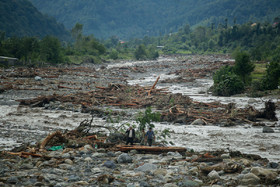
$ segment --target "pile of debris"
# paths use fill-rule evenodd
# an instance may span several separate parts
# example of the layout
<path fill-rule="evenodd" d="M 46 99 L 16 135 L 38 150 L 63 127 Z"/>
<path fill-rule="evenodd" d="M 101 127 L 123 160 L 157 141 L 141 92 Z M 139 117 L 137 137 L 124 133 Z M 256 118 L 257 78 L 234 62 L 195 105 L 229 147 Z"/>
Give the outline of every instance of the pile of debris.
<path fill-rule="evenodd" d="M 263 118 L 274 121 L 277 120 L 275 112 L 275 104 L 271 101 L 266 102 L 266 107 L 264 111 L 258 111 L 252 107 L 244 108 L 245 109 L 236 108 L 233 103 L 228 104 L 228 105 L 217 102 L 209 103 L 204 103 L 192 101 L 189 97 L 181 94 L 172 94 L 166 91 L 166 89 L 156 89 L 155 86 L 158 80 L 158 78 L 153 87 L 146 87 L 117 84 L 109 84 L 108 87 L 96 87 L 98 90 L 87 92 L 79 92 L 67 95 L 61 95 L 55 94 L 48 96 L 42 96 L 32 99 L 18 100 L 21 105 L 27 105 L 33 107 L 43 107 L 51 102 L 58 101 L 62 103 L 70 103 L 82 105 L 82 112 L 87 112 L 89 113 L 95 111 L 95 106 L 113 106 L 131 108 L 143 108 L 151 106 L 161 111 L 161 120 L 171 122 L 188 124 L 197 119 L 202 119 L 207 125 L 208 123 L 215 124 L 220 124 L 222 123 L 226 126 L 231 126 L 244 122 L 253 124 L 257 122 L 257 118 Z"/>

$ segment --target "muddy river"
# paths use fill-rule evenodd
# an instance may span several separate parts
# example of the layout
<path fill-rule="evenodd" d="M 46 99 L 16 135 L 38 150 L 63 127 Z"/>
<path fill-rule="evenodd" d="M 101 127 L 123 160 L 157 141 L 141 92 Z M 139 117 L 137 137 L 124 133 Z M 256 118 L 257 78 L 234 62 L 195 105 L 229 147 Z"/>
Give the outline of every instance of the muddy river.
<path fill-rule="evenodd" d="M 279 103 L 280 97 L 266 98 L 230 97 L 216 97 L 211 95 L 208 90 L 213 83 L 211 79 L 211 75 L 200 78 L 195 78 L 188 82 L 180 83 L 172 83 L 164 82 L 163 80 L 175 79 L 179 74 L 174 73 L 184 69 L 207 68 L 208 64 L 229 61 L 234 61 L 226 56 L 189 56 L 180 58 L 170 57 L 163 57 L 155 61 L 125 62 L 121 62 L 109 63 L 104 67 L 92 65 L 86 65 L 95 67 L 95 73 L 99 71 L 110 72 L 110 76 L 118 75 L 119 68 L 127 68 L 132 67 L 136 69 L 141 69 L 144 71 L 132 71 L 126 74 L 126 82 L 131 85 L 152 86 L 159 75 L 162 82 L 157 83 L 157 88 L 166 88 L 169 92 L 176 93 L 180 93 L 190 96 L 193 100 L 203 102 L 209 102 L 218 101 L 222 103 L 235 103 L 237 107 L 243 108 L 250 105 L 257 109 L 263 109 L 265 101 L 272 99 L 272 101 Z M 275 122 L 265 122 L 269 125 L 273 125 L 274 133 L 262 133 L 263 127 L 253 127 L 249 124 L 241 124 L 231 127 L 223 127 L 210 125 L 202 126 L 197 126 L 164 122 L 155 124 L 155 130 L 159 132 L 166 128 L 170 129 L 171 137 L 167 140 L 172 142 L 177 146 L 182 146 L 196 151 L 209 150 L 238 150 L 245 153 L 257 154 L 272 161 L 280 162 L 280 121 Z M 29 92 L 17 94 L 11 90 L 0 94 L 0 150 L 8 150 L 23 143 L 35 144 L 39 140 L 43 138 L 49 133 L 58 130 L 72 129 L 76 127 L 85 119 L 90 119 L 90 114 L 81 113 L 78 109 L 70 111 L 62 110 L 54 110 L 41 108 L 19 107 L 16 99 L 34 97 Z M 124 119 L 116 123 L 111 123 L 104 118 L 94 117 L 94 124 L 119 126 L 124 123 L 128 122 L 134 124 L 133 120 Z M 277 114 L 278 119 L 280 119 L 280 112 L 278 109 Z M 138 111 L 126 111 L 134 114 Z M 77 75 L 73 79 L 80 79 Z M 95 81 L 99 85 L 103 83 Z"/>

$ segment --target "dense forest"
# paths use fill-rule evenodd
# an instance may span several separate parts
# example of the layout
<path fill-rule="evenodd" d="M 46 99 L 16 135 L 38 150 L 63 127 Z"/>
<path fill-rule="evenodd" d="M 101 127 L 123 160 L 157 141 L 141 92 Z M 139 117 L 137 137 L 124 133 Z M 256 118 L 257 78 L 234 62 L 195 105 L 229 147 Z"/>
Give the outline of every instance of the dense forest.
<path fill-rule="evenodd" d="M 12 36 L 32 36 L 43 37 L 47 35 L 52 35 L 60 38 L 66 40 L 70 38 L 70 34 L 65 28 L 62 24 L 58 24 L 56 20 L 52 18 L 42 15 L 28 0 L 0 0 L 0 30 L 5 32 L 7 36 L 11 37 Z"/>
<path fill-rule="evenodd" d="M 124 0 L 120 1 L 112 0 L 90 0 L 86 1 L 66 0 L 30 0 L 39 10 L 55 18 L 69 29 L 73 28 L 76 23 L 80 23 L 84 25 L 84 34 L 88 35 L 92 34 L 99 39 L 106 39 L 111 36 L 117 36 L 124 41 L 133 38 L 141 38 L 145 36 L 157 36 L 175 32 L 184 25 L 189 24 L 192 28 L 199 25 L 208 26 L 212 24 L 218 25 L 224 22 L 225 19 L 228 19 L 228 24 L 232 25 L 233 23 L 241 24 L 249 22 L 263 22 L 267 21 L 270 22 L 280 13 L 280 5 L 279 0 L 271 0 L 267 1 L 259 0 L 173 0 Z"/>

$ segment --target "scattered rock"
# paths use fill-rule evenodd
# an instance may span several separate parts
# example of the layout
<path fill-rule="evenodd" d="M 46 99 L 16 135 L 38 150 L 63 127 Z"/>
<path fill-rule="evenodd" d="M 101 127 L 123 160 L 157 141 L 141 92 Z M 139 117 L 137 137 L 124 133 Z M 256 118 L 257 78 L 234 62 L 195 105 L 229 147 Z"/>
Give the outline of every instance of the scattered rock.
<path fill-rule="evenodd" d="M 92 146 L 90 145 L 86 145 L 83 147 L 85 152 L 92 152 L 94 150 Z"/>
<path fill-rule="evenodd" d="M 16 184 L 20 181 L 19 180 L 17 176 L 11 176 L 11 177 L 7 179 L 7 183 L 10 184 Z"/>
<path fill-rule="evenodd" d="M 107 161 L 102 165 L 108 168 L 114 169 L 115 167 L 116 169 L 116 166 L 114 162 L 109 160 Z"/>
<path fill-rule="evenodd" d="M 88 182 L 84 181 L 79 181 L 75 183 L 75 185 L 80 186 L 88 186 L 90 184 Z"/>
<path fill-rule="evenodd" d="M 213 180 L 216 179 L 220 179 L 220 177 L 218 173 L 214 170 L 212 171 L 208 174 L 208 177 Z"/>
<path fill-rule="evenodd" d="M 116 157 L 116 154 L 110 151 L 108 153 L 107 151 L 107 156 L 110 157 Z"/>
<path fill-rule="evenodd" d="M 120 163 L 132 163 L 132 159 L 133 160 L 131 156 L 126 153 L 121 154 L 117 159 L 117 162 Z"/>
<path fill-rule="evenodd" d="M 199 126 L 204 125 L 206 125 L 205 121 L 201 119 L 197 119 L 190 124 L 191 125 L 195 125 L 193 126 L 197 125 L 201 125 Z"/>
<path fill-rule="evenodd" d="M 87 156 L 84 160 L 87 162 L 92 162 L 93 161 L 92 158 L 88 157 Z"/>
<path fill-rule="evenodd" d="M 274 180 L 276 179 L 278 174 L 276 174 L 278 173 L 272 170 L 258 167 L 254 167 L 251 169 L 251 173 L 252 173 L 259 177 L 265 177 L 266 180 Z"/>
<path fill-rule="evenodd" d="M 73 165 L 73 161 L 69 159 L 67 159 L 64 161 L 66 164 Z"/>
<path fill-rule="evenodd" d="M 75 182 L 80 180 L 80 177 L 75 175 L 71 175 L 70 177 L 69 175 L 68 181 L 71 182 Z"/>
<path fill-rule="evenodd" d="M 141 181 L 140 183 L 140 187 L 150 187 L 150 185 L 145 181 Z"/>
<path fill-rule="evenodd" d="M 256 175 L 252 173 L 247 173 L 249 174 L 246 174 L 240 177 L 242 178 L 240 182 L 241 185 L 255 185 L 260 184 L 260 178 L 256 176 Z"/>
<path fill-rule="evenodd" d="M 28 163 L 25 164 L 24 164 L 19 168 L 24 169 L 32 169 L 33 167 L 34 166 Z"/>
<path fill-rule="evenodd" d="M 182 184 L 178 186 L 185 187 L 199 187 L 200 186 L 197 182 L 187 179 L 186 179 L 181 183 Z"/>
<path fill-rule="evenodd" d="M 72 168 L 72 166 L 68 164 L 61 164 L 60 163 L 59 168 L 66 170 L 71 170 Z"/>
<path fill-rule="evenodd" d="M 145 163 L 145 164 L 135 169 L 135 171 L 139 171 L 143 172 L 155 170 L 157 169 L 157 165 L 148 163 Z"/>
<path fill-rule="evenodd" d="M 230 159 L 230 157 L 231 159 L 230 154 L 222 154 L 221 157 L 223 159 Z"/>
<path fill-rule="evenodd" d="M 153 173 L 155 176 L 160 175 L 165 176 L 167 174 L 167 170 L 165 169 L 158 169 L 153 172 Z"/>
<path fill-rule="evenodd" d="M 35 76 L 35 80 L 37 81 L 41 81 L 42 79 L 43 78 L 39 76 Z"/>
<path fill-rule="evenodd" d="M 132 150 L 131 149 L 130 154 L 134 155 L 138 153 L 138 151 L 136 150 Z"/>
<path fill-rule="evenodd" d="M 263 128 L 263 133 L 274 133 L 274 131 L 271 127 L 265 126 Z"/>
<path fill-rule="evenodd" d="M 278 168 L 279 164 L 275 162 L 271 162 L 270 161 L 269 166 L 274 169 Z"/>
<path fill-rule="evenodd" d="M 182 158 L 182 155 L 180 153 L 176 152 L 168 152 L 167 155 L 170 156 L 177 157 L 178 158 Z"/>

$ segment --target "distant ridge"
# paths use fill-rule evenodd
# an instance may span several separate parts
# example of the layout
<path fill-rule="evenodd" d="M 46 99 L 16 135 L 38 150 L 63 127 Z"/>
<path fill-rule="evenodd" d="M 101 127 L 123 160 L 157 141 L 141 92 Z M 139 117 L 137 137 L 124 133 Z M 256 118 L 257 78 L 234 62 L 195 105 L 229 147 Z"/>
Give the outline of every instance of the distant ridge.
<path fill-rule="evenodd" d="M 259 21 L 263 22 L 266 21 L 271 22 L 275 17 L 280 15 L 280 5 L 279 0 L 190 0 L 30 0 L 40 11 L 56 18 L 60 22 L 70 29 L 78 22 L 84 25 L 84 33 L 88 35 L 91 34 L 98 38 L 106 38 L 115 35 L 123 39 L 156 35 L 163 35 L 172 32 L 176 32 L 179 28 L 188 23 L 192 26 L 201 25 L 210 25 L 214 23 L 216 27 L 220 24 L 224 24 L 227 18 L 229 25 L 233 24 L 234 20 L 238 24 L 244 23 L 250 21 L 254 22 Z"/>
<path fill-rule="evenodd" d="M 69 33 L 62 24 L 58 24 L 55 19 L 45 16 L 41 13 L 34 7 L 32 3 L 27 0 L 0 0 L 0 30 L 5 32 L 7 37 L 18 36 L 16 37 L 29 36 L 43 37 L 47 35 L 52 35 L 64 40 L 68 40 L 70 37 Z"/>

